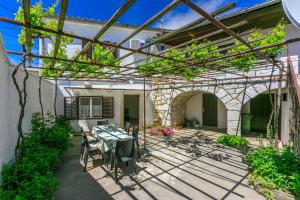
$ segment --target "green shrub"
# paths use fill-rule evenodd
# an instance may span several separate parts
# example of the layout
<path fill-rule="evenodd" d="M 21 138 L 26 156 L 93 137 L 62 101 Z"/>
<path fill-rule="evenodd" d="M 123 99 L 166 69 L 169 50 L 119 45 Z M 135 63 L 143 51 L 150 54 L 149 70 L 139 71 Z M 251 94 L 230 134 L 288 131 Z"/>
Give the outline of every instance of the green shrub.
<path fill-rule="evenodd" d="M 55 175 L 51 172 L 47 172 L 46 174 L 42 175 L 35 175 L 32 180 L 29 181 L 25 179 L 25 180 L 20 183 L 19 194 L 16 199 L 32 199 L 37 200 L 52 199 L 52 196 L 56 189 L 58 185 L 58 181 Z"/>
<path fill-rule="evenodd" d="M 72 143 L 70 123 L 65 119 L 61 117 L 56 119 L 52 116 L 48 114 L 44 121 L 40 114 L 38 113 L 33 115 L 32 120 L 32 131 L 24 139 L 21 149 L 22 150 L 18 163 L 11 163 L 3 167 L 2 174 L 2 178 L 3 180 L 0 189 L 0 199 L 16 199 L 20 200 L 43 199 L 43 200 L 52 199 L 53 194 L 59 182 L 53 173 L 59 163 L 59 159 L 63 152 L 69 149 Z M 17 177 L 14 176 L 17 168 Z"/>
<path fill-rule="evenodd" d="M 278 152 L 272 147 L 259 147 L 254 151 L 247 154 L 246 157 L 247 162 L 249 162 L 253 175 L 256 179 L 255 182 L 265 188 L 266 188 L 266 185 L 272 185 L 271 189 L 275 189 L 283 191 L 289 191 L 300 198 L 299 192 L 300 190 L 300 165 L 299 160 L 296 155 L 292 152 L 290 148 L 284 148 L 282 151 Z M 269 184 L 260 184 L 263 182 L 260 180 L 263 180 Z"/>
<path fill-rule="evenodd" d="M 15 199 L 16 195 L 16 190 L 15 192 L 16 187 L 15 182 L 14 169 L 15 165 L 14 163 L 11 163 L 3 165 L 1 173 L 2 175 L 2 184 L 0 188 L 0 199 L 8 200 Z"/>
<path fill-rule="evenodd" d="M 38 147 L 34 147 L 27 150 L 20 160 L 19 165 L 20 178 L 23 179 L 29 179 L 33 176 L 37 174 L 44 174 L 48 172 L 49 171 L 53 171 L 57 167 L 59 160 L 59 155 L 58 150 L 49 148 L 44 146 L 36 146 Z"/>
<path fill-rule="evenodd" d="M 27 141 L 30 142 L 26 145 L 33 145 L 29 143 L 31 143 L 35 144 L 38 143 L 42 145 L 46 146 L 50 148 L 54 148 L 58 150 L 62 153 L 66 151 L 71 146 L 72 142 L 71 132 L 72 130 L 70 123 L 70 122 L 63 117 L 58 117 L 55 121 L 52 116 L 48 114 L 44 121 L 39 113 L 33 115 L 32 122 L 32 131 L 29 137 L 31 138 Z"/>
<path fill-rule="evenodd" d="M 290 186 L 291 191 L 296 195 L 294 196 L 300 197 L 300 171 L 299 173 L 295 173 L 290 177 L 292 181 L 291 188 Z"/>
<path fill-rule="evenodd" d="M 228 146 L 238 148 L 244 148 L 248 146 L 249 142 L 249 141 L 244 138 L 240 137 L 241 136 L 229 135 L 223 135 L 219 137 L 218 137 L 217 141 L 222 144 Z"/>

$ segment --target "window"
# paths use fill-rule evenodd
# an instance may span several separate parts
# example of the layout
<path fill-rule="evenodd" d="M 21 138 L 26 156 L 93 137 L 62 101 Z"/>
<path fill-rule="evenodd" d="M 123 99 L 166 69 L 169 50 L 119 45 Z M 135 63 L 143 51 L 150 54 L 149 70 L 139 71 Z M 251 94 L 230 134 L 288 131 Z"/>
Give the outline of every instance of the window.
<path fill-rule="evenodd" d="M 102 117 L 102 98 L 100 97 L 95 97 L 97 98 L 92 98 L 92 116 L 95 117 Z"/>
<path fill-rule="evenodd" d="M 101 118 L 102 116 L 102 97 L 80 97 L 79 100 L 79 117 L 82 118 Z"/>
<path fill-rule="evenodd" d="M 69 119 L 78 119 L 78 98 L 76 97 L 65 97 L 64 102 L 64 113 L 66 118 Z"/>
<path fill-rule="evenodd" d="M 83 96 L 79 97 L 65 97 L 65 102 L 64 106 L 65 112 L 65 117 L 68 119 L 92 118 L 113 118 L 114 116 L 114 97 L 104 97 L 100 96 L 92 97 Z"/>

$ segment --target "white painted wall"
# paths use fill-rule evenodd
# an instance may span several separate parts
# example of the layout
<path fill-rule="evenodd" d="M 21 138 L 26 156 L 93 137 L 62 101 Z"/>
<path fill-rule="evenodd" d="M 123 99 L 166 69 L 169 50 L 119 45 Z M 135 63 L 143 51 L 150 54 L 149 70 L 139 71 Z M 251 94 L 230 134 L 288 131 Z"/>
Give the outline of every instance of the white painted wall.
<path fill-rule="evenodd" d="M 199 93 L 191 97 L 186 103 L 186 117 L 189 119 L 197 118 L 200 123 L 201 128 L 203 125 L 203 93 Z M 218 128 L 223 129 L 227 127 L 227 111 L 225 106 L 218 98 L 217 102 L 217 106 L 218 114 L 217 113 L 218 120 L 217 118 L 218 124 Z"/>
<path fill-rule="evenodd" d="M 143 121 L 144 117 L 143 113 L 144 109 L 143 96 L 143 91 L 141 90 L 132 90 L 104 89 L 96 88 L 92 89 L 78 88 L 74 88 L 70 89 L 67 90 L 69 90 L 71 94 L 77 94 L 80 96 L 101 96 L 114 97 L 114 118 L 112 118 L 108 119 L 110 123 L 112 123 L 120 127 L 123 127 L 124 123 L 124 95 L 138 95 L 140 96 L 139 101 L 139 127 L 143 127 Z M 150 95 L 147 97 L 146 95 L 146 126 L 148 126 L 152 124 L 152 101 Z M 88 123 L 90 130 L 93 126 L 97 125 L 97 121 L 102 120 L 104 119 L 85 119 Z M 72 120 L 72 124 L 74 129 L 78 131 L 79 131 L 78 120 Z"/>
<path fill-rule="evenodd" d="M 282 101 L 281 106 L 281 136 L 281 140 L 284 145 L 288 145 L 289 143 L 289 103 L 292 103 L 288 101 Z"/>
<path fill-rule="evenodd" d="M 64 27 L 64 32 L 71 32 L 77 35 L 89 38 L 93 38 L 97 33 L 103 26 L 103 24 L 99 23 L 88 22 L 72 20 L 65 20 Z M 131 26 L 121 25 L 112 25 L 100 39 L 102 41 L 110 41 L 108 42 L 118 43 L 124 39 L 132 33 L 136 28 Z M 157 35 L 161 31 L 153 29 L 151 30 L 144 30 L 137 34 L 130 39 L 140 40 L 141 42 L 145 43 L 145 41 Z M 69 57 L 72 57 L 76 51 L 82 49 L 82 45 L 80 40 L 74 40 L 74 42 L 67 47 Z M 136 54 L 123 59 L 120 63 L 123 65 L 145 58 L 145 56 L 141 54 Z M 45 39 L 41 44 L 39 48 L 44 48 L 48 50 L 53 49 L 49 39 Z M 119 49 L 119 55 L 122 56 L 130 52 L 130 51 Z M 130 47 L 130 40 L 121 45 L 126 47 Z"/>
<path fill-rule="evenodd" d="M 202 92 L 191 97 L 186 103 L 186 117 L 189 119 L 191 119 L 196 118 L 200 123 L 201 128 L 203 125 L 203 96 Z"/>
<path fill-rule="evenodd" d="M 0 33 L 0 97 L 1 95 L 0 102 L 0 168 L 4 162 L 7 162 L 11 160 L 14 156 L 14 148 L 16 141 L 16 132 L 11 132 L 10 121 L 10 113 L 9 102 L 11 101 L 9 98 L 9 83 L 10 69 L 8 69 L 12 66 L 9 64 L 8 59 L 4 53 L 4 48 L 1 35 Z"/>
<path fill-rule="evenodd" d="M 217 104 L 218 114 L 218 128 L 222 129 L 227 128 L 227 111 L 225 106 L 218 98 L 217 102 L 218 106 Z"/>
<path fill-rule="evenodd" d="M 1 36 L 0 37 L 0 107 L 0 168 L 3 163 L 7 163 L 14 158 L 14 150 L 17 138 L 17 126 L 20 109 L 18 101 L 18 95 L 12 80 L 11 75 L 15 66 L 11 65 L 8 60 L 4 52 L 4 47 Z M 38 77 L 37 73 L 30 71 L 27 83 L 27 103 L 25 109 L 25 115 L 23 121 L 23 127 L 24 133 L 28 133 L 31 128 L 31 120 L 32 114 L 36 112 L 40 112 L 40 107 L 38 97 Z M 53 111 L 54 107 L 53 103 L 54 98 L 55 86 L 54 84 L 44 80 L 42 82 L 42 97 L 44 108 L 45 113 L 48 112 L 54 113 Z M 62 94 L 58 90 L 57 103 L 57 114 L 63 114 L 63 99 Z M 25 74 L 23 70 L 19 70 L 17 77 L 18 82 L 22 81 Z"/>

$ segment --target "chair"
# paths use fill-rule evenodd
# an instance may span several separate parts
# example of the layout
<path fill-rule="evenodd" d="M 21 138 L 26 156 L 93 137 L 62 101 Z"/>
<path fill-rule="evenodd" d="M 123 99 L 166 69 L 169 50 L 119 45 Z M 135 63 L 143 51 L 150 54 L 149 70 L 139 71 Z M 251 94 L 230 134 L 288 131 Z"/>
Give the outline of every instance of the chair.
<path fill-rule="evenodd" d="M 117 141 L 115 150 L 114 151 L 114 160 L 113 162 L 115 170 L 115 181 L 118 182 L 118 176 L 117 172 L 119 164 L 122 163 L 126 163 L 126 166 L 128 166 L 129 161 L 132 161 L 135 172 L 135 173 L 137 172 L 136 167 L 135 149 L 134 144 L 134 138 L 133 140 L 121 141 Z"/>
<path fill-rule="evenodd" d="M 89 142 L 89 143 L 96 142 L 97 142 L 97 138 L 95 138 L 92 134 L 91 136 L 91 132 L 88 126 L 88 124 L 86 120 L 78 120 L 78 124 L 80 128 L 81 132 L 81 135 L 83 131 L 87 137 L 87 138 Z"/>
<path fill-rule="evenodd" d="M 100 125 L 108 125 L 109 124 L 108 120 L 99 120 L 101 121 L 97 121 L 97 125 L 99 126 Z"/>
<path fill-rule="evenodd" d="M 139 149 L 139 140 L 138 136 L 139 132 L 139 128 L 136 126 L 133 128 L 132 135 L 134 138 L 135 143 L 137 151 L 138 157 L 141 157 Z"/>
<path fill-rule="evenodd" d="M 90 143 L 85 132 L 81 128 L 82 139 L 81 150 L 80 154 L 80 158 L 84 160 L 84 172 L 86 171 L 87 161 L 88 161 L 89 153 L 97 150 L 99 154 L 101 153 L 100 148 L 100 143 L 96 142 Z M 103 157 L 104 158 L 104 162 L 105 162 L 105 158 Z"/>
<path fill-rule="evenodd" d="M 126 122 L 124 128 L 124 129 L 129 135 L 130 122 Z"/>

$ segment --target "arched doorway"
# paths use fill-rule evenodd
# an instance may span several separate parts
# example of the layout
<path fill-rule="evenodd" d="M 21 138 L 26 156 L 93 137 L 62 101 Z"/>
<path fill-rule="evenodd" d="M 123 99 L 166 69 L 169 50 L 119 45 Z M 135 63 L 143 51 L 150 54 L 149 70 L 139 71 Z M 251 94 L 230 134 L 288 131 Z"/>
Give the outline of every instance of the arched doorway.
<path fill-rule="evenodd" d="M 206 127 L 206 126 L 218 128 L 223 129 L 227 128 L 227 113 L 226 108 L 222 101 L 215 95 L 207 92 L 197 91 L 191 91 L 182 93 L 175 97 L 171 104 L 171 122 L 172 126 L 181 126 L 179 125 L 194 127 L 193 121 L 197 121 L 199 123 L 199 127 Z"/>
<path fill-rule="evenodd" d="M 272 104 L 276 106 L 277 94 L 277 89 L 271 89 L 270 95 L 268 91 L 264 91 L 258 94 L 247 101 L 242 107 L 242 113 L 241 132 L 242 136 L 259 137 L 257 136 L 267 137 L 267 133 L 268 129 L 268 124 L 273 125 L 274 116 L 272 114 L 273 109 Z M 287 143 L 289 136 L 289 108 L 288 93 L 287 89 L 283 89 L 281 95 L 278 126 L 279 130 L 279 139 Z M 249 114 L 251 119 L 250 122 L 250 126 L 246 130 L 243 121 L 243 116 L 245 113 Z"/>

